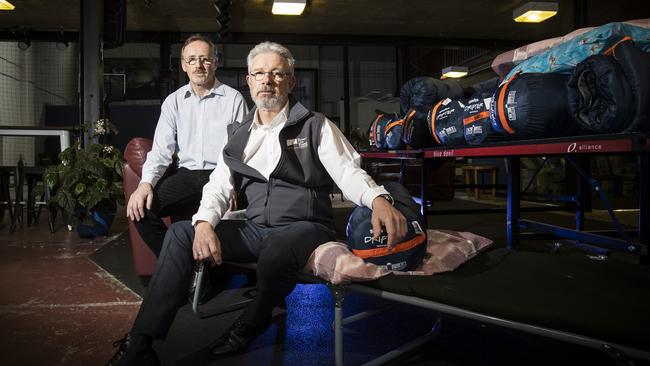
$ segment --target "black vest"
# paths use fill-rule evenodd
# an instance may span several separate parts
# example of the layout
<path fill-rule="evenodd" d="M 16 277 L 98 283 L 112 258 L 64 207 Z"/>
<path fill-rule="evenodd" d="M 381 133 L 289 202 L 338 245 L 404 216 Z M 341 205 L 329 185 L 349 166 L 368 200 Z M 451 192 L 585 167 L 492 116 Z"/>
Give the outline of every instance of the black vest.
<path fill-rule="evenodd" d="M 256 110 L 252 110 L 240 124 L 231 124 L 228 129 L 229 140 L 223 151 L 224 160 L 235 180 L 235 190 L 239 193 L 243 192 L 248 202 L 246 217 L 256 223 L 267 226 L 282 226 L 298 221 L 315 221 L 333 229 L 333 219 L 330 195 L 333 185 L 333 181 L 323 166 L 318 156 L 318 148 L 322 128 L 325 118 L 322 114 L 309 111 L 303 105 L 291 98 L 288 120 L 279 134 L 281 153 L 279 162 L 267 180 L 260 172 L 242 162 L 243 152 L 250 136 L 250 130 Z"/>

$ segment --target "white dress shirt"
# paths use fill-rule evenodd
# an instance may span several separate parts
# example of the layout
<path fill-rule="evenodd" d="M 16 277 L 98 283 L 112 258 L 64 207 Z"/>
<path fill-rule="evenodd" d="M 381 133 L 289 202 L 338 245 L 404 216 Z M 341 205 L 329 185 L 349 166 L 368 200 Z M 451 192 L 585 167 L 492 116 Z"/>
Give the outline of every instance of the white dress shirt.
<path fill-rule="evenodd" d="M 232 123 L 242 121 L 248 110 L 244 99 L 238 91 L 215 80 L 215 84 L 207 95 L 199 97 L 188 84 L 180 88 L 166 98 L 161 107 L 161 114 L 155 131 L 152 149 L 147 155 L 146 163 L 143 165 L 141 182 L 150 182 L 154 187 L 172 161 L 173 153 L 177 154 L 179 161 L 179 166 L 192 170 L 210 170 L 216 167 L 222 147 L 222 143 L 227 133 L 227 126 Z"/>
<path fill-rule="evenodd" d="M 374 181 L 365 171 L 360 168 L 360 156 L 354 149 L 341 132 L 327 117 L 323 123 L 318 150 L 319 158 L 336 185 L 340 188 L 346 198 L 356 204 L 372 208 L 372 201 L 379 195 L 389 193 L 382 187 L 377 185 Z M 280 160 L 281 152 L 279 134 L 287 121 L 289 110 L 289 102 L 283 109 L 272 121 L 270 125 L 262 125 L 256 112 L 251 126 L 250 136 L 243 153 L 242 162 L 255 169 L 268 179 Z M 214 228 L 229 207 L 234 182 L 228 167 L 224 162 L 222 153 L 220 153 L 217 167 L 210 176 L 210 180 L 204 187 L 201 203 L 198 211 L 192 218 L 193 226 L 198 221 L 208 221 Z"/>

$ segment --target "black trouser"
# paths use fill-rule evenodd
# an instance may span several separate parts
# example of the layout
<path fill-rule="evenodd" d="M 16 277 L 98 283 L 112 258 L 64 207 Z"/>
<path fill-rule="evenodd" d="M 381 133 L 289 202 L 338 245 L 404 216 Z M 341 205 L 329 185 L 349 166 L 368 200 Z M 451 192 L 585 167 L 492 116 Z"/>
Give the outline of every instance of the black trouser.
<path fill-rule="evenodd" d="M 179 168 L 175 174 L 162 178 L 156 185 L 153 191 L 153 197 L 151 210 L 145 209 L 145 216 L 139 221 L 134 222 L 139 234 L 148 246 L 158 258 L 160 254 L 167 227 L 162 220 L 163 217 L 173 215 L 188 216 L 196 213 L 200 204 L 203 186 L 209 181 L 209 176 L 212 170 L 191 170 L 184 168 Z"/>
<path fill-rule="evenodd" d="M 301 221 L 285 226 L 273 228 L 264 227 L 247 220 L 225 220 L 220 222 L 215 231 L 221 242 L 222 260 L 234 262 L 257 262 L 257 293 L 253 301 L 244 311 L 243 320 L 253 326 L 263 326 L 270 318 L 272 310 L 292 291 L 297 282 L 296 277 L 303 269 L 311 254 L 318 245 L 335 239 L 334 231 L 318 223 Z M 178 309 L 187 302 L 187 294 L 193 272 L 195 262 L 193 258 L 192 247 L 195 232 L 189 221 L 174 223 L 168 232 L 153 277 L 132 329 L 132 334 L 146 335 L 163 340 L 167 334 Z"/>

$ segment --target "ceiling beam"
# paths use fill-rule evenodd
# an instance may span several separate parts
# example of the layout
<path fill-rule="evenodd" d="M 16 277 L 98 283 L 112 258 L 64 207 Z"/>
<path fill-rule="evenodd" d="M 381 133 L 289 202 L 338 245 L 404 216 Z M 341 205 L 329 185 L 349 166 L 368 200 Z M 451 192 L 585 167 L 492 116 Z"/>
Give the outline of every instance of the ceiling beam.
<path fill-rule="evenodd" d="M 461 38 L 374 36 L 315 34 L 289 34 L 249 33 L 232 33 L 232 38 L 226 43 L 235 44 L 254 44 L 264 41 L 269 40 L 288 45 L 294 44 L 307 45 L 387 46 L 401 47 L 414 46 L 420 46 L 448 48 L 472 46 L 497 50 L 507 50 L 527 44 L 528 41 L 518 40 L 478 39 Z M 169 40 L 181 43 L 192 33 L 174 32 L 136 32 L 130 31 L 126 33 L 125 42 L 159 42 L 163 40 Z M 78 32 L 66 31 L 62 35 L 60 31 L 33 31 L 25 30 L 27 37 L 33 41 L 48 41 L 55 42 L 63 39 L 70 42 L 78 42 Z M 0 31 L 0 41 L 16 41 L 24 37 L 23 31 Z M 213 34 L 209 32 L 204 32 L 209 36 Z"/>

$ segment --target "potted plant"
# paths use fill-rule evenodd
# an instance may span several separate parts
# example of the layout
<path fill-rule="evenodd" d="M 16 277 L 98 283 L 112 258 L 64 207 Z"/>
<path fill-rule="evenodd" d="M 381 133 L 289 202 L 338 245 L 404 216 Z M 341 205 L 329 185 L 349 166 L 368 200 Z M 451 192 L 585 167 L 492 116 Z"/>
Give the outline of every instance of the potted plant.
<path fill-rule="evenodd" d="M 106 235 L 114 217 L 117 203 L 124 204 L 123 182 L 122 171 L 123 160 L 119 149 L 105 143 L 111 134 L 118 132 L 108 119 L 100 119 L 93 123 L 87 122 L 83 125 L 84 132 L 98 143 L 92 143 L 84 149 L 79 140 L 59 154 L 59 165 L 49 166 L 45 172 L 45 181 L 50 191 L 50 198 L 48 204 L 52 210 L 56 209 L 62 211 L 66 224 L 75 224 L 81 237 L 92 237 Z"/>

